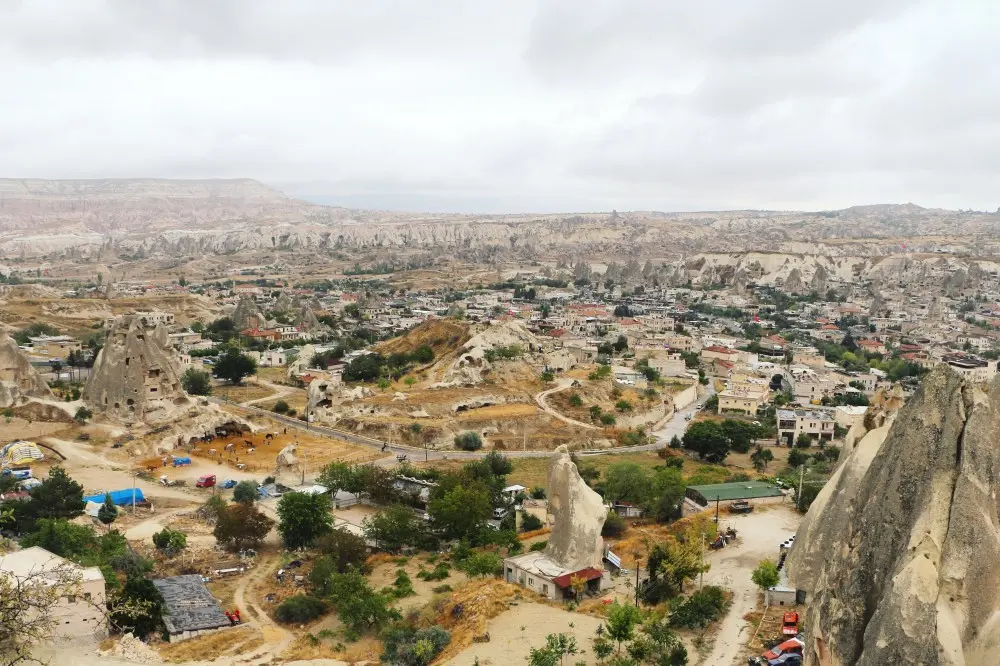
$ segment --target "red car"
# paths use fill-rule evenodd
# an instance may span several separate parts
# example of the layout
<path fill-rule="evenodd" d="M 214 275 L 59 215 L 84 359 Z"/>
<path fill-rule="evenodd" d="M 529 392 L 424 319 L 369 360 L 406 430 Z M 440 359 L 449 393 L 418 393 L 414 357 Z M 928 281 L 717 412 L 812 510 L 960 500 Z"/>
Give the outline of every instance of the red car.
<path fill-rule="evenodd" d="M 196 487 L 201 488 L 206 488 L 215 486 L 217 480 L 215 475 L 202 475 L 196 483 Z"/>
<path fill-rule="evenodd" d="M 801 655 L 803 652 L 804 644 L 802 640 L 797 638 L 792 638 L 765 652 L 762 656 L 769 661 L 776 659 L 785 654 L 796 654 Z"/>
<path fill-rule="evenodd" d="M 798 626 L 799 616 L 797 612 L 791 611 L 783 614 L 782 630 L 782 634 L 788 636 L 796 636 L 799 632 Z"/>

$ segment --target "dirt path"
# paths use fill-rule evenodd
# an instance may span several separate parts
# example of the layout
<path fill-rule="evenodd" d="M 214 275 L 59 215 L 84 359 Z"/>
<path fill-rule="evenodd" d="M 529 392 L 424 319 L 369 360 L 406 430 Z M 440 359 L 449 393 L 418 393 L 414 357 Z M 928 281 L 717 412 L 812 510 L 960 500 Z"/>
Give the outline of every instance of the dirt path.
<path fill-rule="evenodd" d="M 551 395 L 569 388 L 574 380 L 567 378 L 559 379 L 556 387 L 539 392 L 534 397 L 536 404 L 544 411 L 550 415 L 568 424 L 587 429 L 600 429 L 593 425 L 575 420 L 560 413 L 547 403 L 546 398 Z"/>
<path fill-rule="evenodd" d="M 258 380 L 257 384 L 265 386 L 275 391 L 273 394 L 258 398 L 245 401 L 238 404 L 245 406 L 251 406 L 261 402 L 275 401 L 285 396 L 301 391 L 301 389 L 273 383 L 263 380 Z"/>
<path fill-rule="evenodd" d="M 241 655 L 234 657 L 234 663 L 261 664 L 270 663 L 290 646 L 294 639 L 294 635 L 274 622 L 255 601 L 246 599 L 246 589 L 271 574 L 277 561 L 277 557 L 271 557 L 260 562 L 250 575 L 243 578 L 234 592 L 234 603 L 236 607 L 246 611 L 253 611 L 254 621 L 263 635 L 265 642 L 263 647 L 251 651 L 245 658 Z"/>
<path fill-rule="evenodd" d="M 758 592 L 750 577 L 753 570 L 763 558 L 777 559 L 779 544 L 794 534 L 802 517 L 786 504 L 772 507 L 763 507 L 746 516 L 720 515 L 720 522 L 723 527 L 731 525 L 738 530 L 739 538 L 736 544 L 711 553 L 707 558 L 711 564 L 711 569 L 705 574 L 705 584 L 720 585 L 731 589 L 734 595 L 733 605 L 720 625 L 712 651 L 707 658 L 699 662 L 702 666 L 734 666 L 745 663 L 745 659 L 740 660 L 745 645 L 753 628 L 742 617 L 757 607 Z"/>

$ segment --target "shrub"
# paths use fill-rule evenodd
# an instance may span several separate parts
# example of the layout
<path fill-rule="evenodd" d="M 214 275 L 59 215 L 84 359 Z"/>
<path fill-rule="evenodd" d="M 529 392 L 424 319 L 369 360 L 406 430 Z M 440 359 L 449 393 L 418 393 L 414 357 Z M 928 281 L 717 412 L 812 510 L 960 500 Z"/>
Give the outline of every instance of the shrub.
<path fill-rule="evenodd" d="M 546 490 L 544 487 L 540 487 L 536 486 L 531 491 L 531 497 L 536 500 L 545 499 L 546 497 Z"/>
<path fill-rule="evenodd" d="M 674 608 L 670 616 L 670 622 L 671 626 L 695 629 L 705 627 L 722 616 L 725 612 L 730 603 L 727 593 L 723 588 L 716 586 L 705 586 L 704 588 L 696 592 Z"/>
<path fill-rule="evenodd" d="M 449 643 L 451 639 L 450 633 L 441 627 L 435 626 L 416 630 L 404 624 L 398 624 L 383 632 L 382 637 L 384 651 L 380 658 L 383 663 L 394 664 L 400 666 L 427 666 Z"/>
<path fill-rule="evenodd" d="M 285 414 L 289 412 L 289 406 L 287 402 L 283 400 L 279 400 L 272 406 L 271 411 L 278 414 Z"/>
<path fill-rule="evenodd" d="M 326 601 L 310 596 L 300 594 L 287 599 L 275 609 L 275 618 L 281 623 L 304 623 L 312 620 L 324 614 L 328 607 Z"/>
<path fill-rule="evenodd" d="M 583 406 L 583 399 L 577 393 L 572 393 L 569 399 L 569 404 L 573 407 L 577 408 Z"/>
<path fill-rule="evenodd" d="M 452 590 L 452 586 L 447 584 L 436 586 L 436 587 L 432 588 L 432 592 L 436 594 L 441 594 L 453 591 Z"/>
<path fill-rule="evenodd" d="M 684 462 L 684 458 L 681 456 L 671 456 L 665 460 L 665 466 L 671 468 L 682 469 Z"/>
<path fill-rule="evenodd" d="M 543 528 L 543 521 L 536 516 L 526 511 L 522 511 L 522 524 L 521 522 L 522 531 L 527 532 L 537 530 Z"/>
<path fill-rule="evenodd" d="M 610 414 L 603 414 L 599 417 L 602 424 L 608 426 L 612 426 L 616 424 L 616 419 L 614 415 Z"/>
<path fill-rule="evenodd" d="M 537 552 L 545 550 L 547 546 L 548 542 L 547 540 L 543 540 L 532 544 L 529 548 L 529 552 Z"/>
<path fill-rule="evenodd" d="M 620 412 L 628 412 L 632 411 L 633 407 L 629 401 L 623 399 L 617 401 L 615 405 L 616 410 Z"/>
<path fill-rule="evenodd" d="M 429 571 L 422 569 L 415 575 L 420 579 L 427 581 L 438 581 L 443 580 L 449 577 L 450 573 L 449 567 L 447 563 L 442 562 L 437 564 L 433 570 Z"/>
<path fill-rule="evenodd" d="M 156 533 L 152 536 L 152 540 L 155 546 L 160 550 L 172 555 L 178 553 L 185 548 L 187 543 L 186 536 L 183 532 L 169 529 L 165 527 L 162 531 Z"/>
<path fill-rule="evenodd" d="M 456 448 L 467 451 L 475 451 L 481 449 L 483 444 L 480 436 L 477 432 L 467 431 L 455 436 L 454 441 Z"/>
<path fill-rule="evenodd" d="M 88 420 L 93 416 L 93 412 L 89 409 L 82 406 L 77 409 L 74 416 L 74 419 L 79 422 L 82 423 Z"/>
<path fill-rule="evenodd" d="M 601 532 L 602 536 L 609 537 L 616 537 L 621 535 L 626 529 L 626 523 L 619 515 L 612 511 L 609 511 Z"/>
<path fill-rule="evenodd" d="M 547 370 L 542 372 L 540 378 L 542 382 L 552 382 L 554 379 L 554 374 L 551 370 Z"/>

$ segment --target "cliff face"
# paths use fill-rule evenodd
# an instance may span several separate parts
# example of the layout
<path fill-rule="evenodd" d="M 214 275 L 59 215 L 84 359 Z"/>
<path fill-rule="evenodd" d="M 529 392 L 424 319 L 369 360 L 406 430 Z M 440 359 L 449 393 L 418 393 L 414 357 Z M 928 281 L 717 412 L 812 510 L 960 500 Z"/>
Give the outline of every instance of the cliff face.
<path fill-rule="evenodd" d="M 161 326 L 148 332 L 137 317 L 125 316 L 116 321 L 108 336 L 107 341 L 96 360 L 83 392 L 83 399 L 96 410 L 121 420 L 160 421 L 168 419 L 177 407 L 188 403 L 180 381 L 180 366 L 168 341 L 166 330 Z"/>
<path fill-rule="evenodd" d="M 817 575 L 806 621 L 808 663 L 826 666 L 905 664 L 984 666 L 996 663 L 995 655 L 1000 643 L 1000 526 L 995 484 L 1000 477 L 1000 379 L 985 392 L 967 384 L 946 366 L 939 366 L 927 377 L 918 393 L 901 409 L 865 473 L 847 510 L 830 501 L 817 517 L 813 537 L 831 545 Z"/>
<path fill-rule="evenodd" d="M 600 495 L 586 485 L 570 457 L 567 447 L 563 445 L 556 449 L 550 460 L 548 474 L 548 516 L 552 529 L 545 552 L 555 561 L 574 572 L 587 567 L 602 568 L 603 540 L 601 533 L 607 514 L 607 510 Z"/>

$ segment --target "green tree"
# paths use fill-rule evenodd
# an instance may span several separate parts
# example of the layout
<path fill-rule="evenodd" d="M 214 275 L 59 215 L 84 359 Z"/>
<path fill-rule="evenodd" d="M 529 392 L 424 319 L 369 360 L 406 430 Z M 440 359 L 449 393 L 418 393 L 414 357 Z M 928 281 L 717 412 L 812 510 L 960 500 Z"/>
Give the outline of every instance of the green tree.
<path fill-rule="evenodd" d="M 274 525 L 274 521 L 251 504 L 244 504 L 240 503 L 228 506 L 224 504 L 217 511 L 215 528 L 213 533 L 219 544 L 225 548 L 236 551 L 248 548 L 258 548 Z"/>
<path fill-rule="evenodd" d="M 685 433 L 682 440 L 684 448 L 696 452 L 701 459 L 714 463 L 721 463 L 728 456 L 729 450 L 728 441 L 719 423 L 714 421 L 700 421 L 691 425 Z"/>
<path fill-rule="evenodd" d="M 375 515 L 363 520 L 362 526 L 365 536 L 375 542 L 376 547 L 388 552 L 397 552 L 405 546 L 415 544 L 420 531 L 416 517 L 411 509 L 405 506 L 397 504 L 389 507 Z"/>
<path fill-rule="evenodd" d="M 390 598 L 374 591 L 362 574 L 356 571 L 341 574 L 334 574 L 330 579 L 330 598 L 347 630 L 348 638 L 355 638 L 368 629 L 379 627 L 400 616 L 389 607 Z"/>
<path fill-rule="evenodd" d="M 554 381 L 555 375 L 551 370 L 546 370 L 541 373 L 540 378 L 542 382 L 550 382 Z"/>
<path fill-rule="evenodd" d="M 54 467 L 49 472 L 47 479 L 29 492 L 29 501 L 14 503 L 14 511 L 18 531 L 22 533 L 33 531 L 35 522 L 40 519 L 70 519 L 82 514 L 85 506 L 82 486 L 76 482 L 60 467 Z"/>
<path fill-rule="evenodd" d="M 813 441 L 811 437 L 804 432 L 800 432 L 797 436 L 795 442 L 795 446 L 801 448 L 808 448 L 812 446 Z"/>
<path fill-rule="evenodd" d="M 471 431 L 466 431 L 454 437 L 454 443 L 456 448 L 467 451 L 475 451 L 481 449 L 483 444 L 480 436 L 478 433 Z"/>
<path fill-rule="evenodd" d="M 282 623 L 295 623 L 299 624 L 308 622 L 324 614 L 327 610 L 328 604 L 321 599 L 300 594 L 288 598 L 275 608 L 275 618 Z"/>
<path fill-rule="evenodd" d="M 498 554 L 488 551 L 475 551 L 467 558 L 462 565 L 462 569 L 471 577 L 482 577 L 493 575 L 502 564 L 502 559 Z"/>
<path fill-rule="evenodd" d="M 577 408 L 582 407 L 584 403 L 580 395 L 576 393 L 572 393 L 569 398 L 569 403 L 572 407 Z"/>
<path fill-rule="evenodd" d="M 617 643 L 617 652 L 620 653 L 622 643 L 631 640 L 635 634 L 635 630 L 642 618 L 641 612 L 634 606 L 627 604 L 623 605 L 615 601 L 609 608 L 606 621 L 607 633 L 609 638 Z"/>
<path fill-rule="evenodd" d="M 331 530 L 333 522 L 329 496 L 320 494 L 312 495 L 293 491 L 282 496 L 278 503 L 277 510 L 279 518 L 278 530 L 282 538 L 284 546 L 292 551 L 312 546 L 317 538 Z"/>
<path fill-rule="evenodd" d="M 160 550 L 172 556 L 181 552 L 187 546 L 187 537 L 182 531 L 174 530 L 166 527 L 161 531 L 153 534 L 152 540 L 155 546 Z"/>
<path fill-rule="evenodd" d="M 633 407 L 631 403 L 627 400 L 621 399 L 616 402 L 615 407 L 617 411 L 622 412 L 628 412 L 632 411 Z"/>
<path fill-rule="evenodd" d="M 546 635 L 546 646 L 537 649 L 532 648 L 527 660 L 530 666 L 559 666 L 565 664 L 566 657 L 577 655 L 579 651 L 575 637 L 570 634 L 560 633 Z"/>
<path fill-rule="evenodd" d="M 247 480 L 243 480 L 236 485 L 233 492 L 233 499 L 236 503 L 253 505 L 259 498 L 259 493 L 255 482 Z"/>
<path fill-rule="evenodd" d="M 766 471 L 768 464 L 774 460 L 774 456 L 770 449 L 758 446 L 750 458 L 755 469 L 759 472 Z"/>
<path fill-rule="evenodd" d="M 763 559 L 753 571 L 751 575 L 751 579 L 754 584 L 763 591 L 775 587 L 780 581 L 779 570 L 776 563 L 770 559 Z"/>
<path fill-rule="evenodd" d="M 603 425 L 608 426 L 614 426 L 616 423 L 616 417 L 611 414 L 605 413 L 600 416 L 600 421 Z"/>
<path fill-rule="evenodd" d="M 198 370 L 194 368 L 188 368 L 182 376 L 182 385 L 187 394 L 194 395 L 206 396 L 212 394 L 212 387 L 209 374 L 206 372 Z"/>
<path fill-rule="evenodd" d="M 602 408 L 597 405 L 592 405 L 589 409 L 590 416 L 592 420 L 600 420 L 602 413 Z"/>
<path fill-rule="evenodd" d="M 74 417 L 75 420 L 81 423 L 83 423 L 92 418 L 93 414 L 91 410 L 84 406 L 80 406 L 76 411 Z"/>
<path fill-rule="evenodd" d="M 225 380 L 232 384 L 239 384 L 243 379 L 256 371 L 257 365 L 254 359 L 244 354 L 234 347 L 229 347 L 218 359 L 213 367 L 213 375 L 217 378 Z"/>
<path fill-rule="evenodd" d="M 106 494 L 103 502 L 97 514 L 98 520 L 105 525 L 110 525 L 118 517 L 118 510 L 111 497 L 110 494 Z"/>
<path fill-rule="evenodd" d="M 329 558 L 334 567 L 334 571 L 338 573 L 345 573 L 353 568 L 362 569 L 368 554 L 367 545 L 364 539 L 360 536 L 341 528 L 335 528 L 328 533 L 318 537 L 315 543 L 315 548 L 324 557 Z"/>
<path fill-rule="evenodd" d="M 803 465 L 809 460 L 809 455 L 807 454 L 799 448 L 794 448 L 789 453 L 787 461 L 789 467 L 795 468 Z"/>
<path fill-rule="evenodd" d="M 332 495 L 342 491 L 347 491 L 355 494 L 360 493 L 362 489 L 359 485 L 359 478 L 357 473 L 353 467 L 345 463 L 339 462 L 334 462 L 325 466 L 321 471 L 317 478 L 317 482 L 330 490 Z"/>
<path fill-rule="evenodd" d="M 378 388 L 383 392 L 391 386 L 391 382 L 386 378 L 378 378 L 377 384 Z"/>
<path fill-rule="evenodd" d="M 109 619 L 114 626 L 125 632 L 130 632 L 141 639 L 162 629 L 163 597 L 150 579 L 143 576 L 128 576 L 120 594 L 108 600 Z"/>
<path fill-rule="evenodd" d="M 441 497 L 431 500 L 428 505 L 428 512 L 435 526 L 442 529 L 447 538 L 470 538 L 491 515 L 492 507 L 489 489 L 481 482 L 465 486 L 458 486 L 445 493 Z"/>

